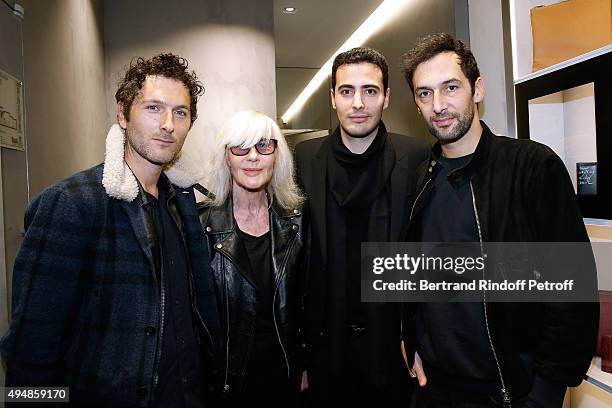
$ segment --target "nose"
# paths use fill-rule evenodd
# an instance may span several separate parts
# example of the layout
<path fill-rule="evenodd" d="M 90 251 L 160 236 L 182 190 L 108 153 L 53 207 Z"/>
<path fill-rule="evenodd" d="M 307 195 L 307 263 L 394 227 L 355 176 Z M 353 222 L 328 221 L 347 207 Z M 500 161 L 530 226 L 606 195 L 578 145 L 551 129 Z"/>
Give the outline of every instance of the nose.
<path fill-rule="evenodd" d="M 250 161 L 256 161 L 259 159 L 259 155 L 255 147 L 256 146 L 252 146 L 247 155 L 247 159 Z"/>
<path fill-rule="evenodd" d="M 440 114 L 441 113 L 445 110 L 447 109 L 447 104 L 444 98 L 440 93 L 438 90 L 434 90 L 433 93 L 433 109 L 436 114 Z"/>
<path fill-rule="evenodd" d="M 355 110 L 359 110 L 363 108 L 364 105 L 361 97 L 361 93 L 359 92 L 355 92 L 353 97 L 353 101 L 352 105 Z"/>
<path fill-rule="evenodd" d="M 161 129 L 167 133 L 173 133 L 174 129 L 174 116 L 172 110 L 167 110 L 169 111 L 164 112 L 161 117 L 161 125 Z"/>

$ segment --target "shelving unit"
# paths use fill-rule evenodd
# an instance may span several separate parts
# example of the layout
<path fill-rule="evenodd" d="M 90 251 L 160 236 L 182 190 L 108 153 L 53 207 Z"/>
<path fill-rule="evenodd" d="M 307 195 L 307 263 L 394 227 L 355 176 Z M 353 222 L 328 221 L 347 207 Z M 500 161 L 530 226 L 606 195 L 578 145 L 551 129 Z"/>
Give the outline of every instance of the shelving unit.
<path fill-rule="evenodd" d="M 597 194 L 590 196 L 578 196 L 579 203 L 585 217 L 612 220 L 612 138 L 608 137 L 612 134 L 612 79 L 609 74 L 612 70 L 612 45 L 610 45 L 537 72 L 515 79 L 516 120 L 517 134 L 519 138 L 532 138 L 529 119 L 529 101 L 541 97 L 587 84 L 593 83 L 593 93 L 595 109 L 595 136 L 598 188 Z M 567 168 L 571 172 L 575 170 Z"/>
<path fill-rule="evenodd" d="M 530 9 L 537 6 L 557 3 L 561 0 L 510 0 L 510 10 L 513 57 L 513 79 L 515 95 L 516 135 L 520 138 L 530 138 L 544 142 L 564 158 L 566 152 L 562 148 L 575 149 L 577 139 L 580 144 L 589 144 L 589 160 L 578 160 L 582 162 L 597 162 L 597 195 L 578 195 L 578 200 L 592 241 L 601 241 L 603 246 L 612 240 L 612 76 L 612 44 L 570 59 L 536 72 L 531 72 L 532 60 Z M 596 408 L 612 406 L 612 374 L 601 371 L 601 357 L 595 357 L 581 386 L 569 390 L 566 400 L 571 408 Z M 544 100 L 547 96 L 568 90 L 572 90 L 582 86 L 581 92 L 588 95 L 578 102 L 591 105 L 589 118 L 585 113 L 589 111 L 582 106 L 576 109 L 575 98 L 568 104 L 564 96 L 557 95 L 557 100 L 543 102 L 538 106 L 534 103 L 536 99 Z M 576 172 L 575 157 L 565 161 L 569 173 Z M 537 116 L 530 130 L 530 101 L 532 101 L 532 110 L 541 120 L 538 128 Z M 612 273 L 609 269 L 609 261 L 605 261 L 602 273 Z M 580 125 L 584 124 L 584 134 L 576 135 L 576 130 Z M 564 126 L 568 123 L 558 123 L 567 119 L 570 114 L 570 131 Z M 599 290 L 612 290 L 603 283 Z M 547 118 L 548 108 L 553 116 Z M 578 146 L 581 151 L 584 155 L 584 146 Z M 570 151 L 569 156 L 576 152 Z"/>

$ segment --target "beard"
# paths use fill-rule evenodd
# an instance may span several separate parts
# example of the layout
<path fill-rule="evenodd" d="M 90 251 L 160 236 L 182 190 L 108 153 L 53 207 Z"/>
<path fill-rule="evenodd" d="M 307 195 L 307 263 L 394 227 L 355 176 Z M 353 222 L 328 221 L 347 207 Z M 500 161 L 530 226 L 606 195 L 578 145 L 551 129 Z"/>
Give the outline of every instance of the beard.
<path fill-rule="evenodd" d="M 427 123 L 428 128 L 431 134 L 439 140 L 441 144 L 447 144 L 455 142 L 463 137 L 471 127 L 474 116 L 474 107 L 471 103 L 468 109 L 463 114 L 446 112 L 432 117 L 430 119 Z M 434 120 L 447 119 L 450 118 L 456 118 L 456 123 L 453 127 L 445 129 L 439 129 L 433 125 Z"/>
<path fill-rule="evenodd" d="M 177 145 L 172 149 L 168 149 L 165 151 L 155 151 L 150 143 L 152 143 L 149 137 L 135 130 L 126 129 L 125 134 L 127 143 L 138 155 L 153 164 L 161 166 L 168 164 L 175 160 L 182 146 Z M 172 136 L 167 137 L 172 139 Z"/>

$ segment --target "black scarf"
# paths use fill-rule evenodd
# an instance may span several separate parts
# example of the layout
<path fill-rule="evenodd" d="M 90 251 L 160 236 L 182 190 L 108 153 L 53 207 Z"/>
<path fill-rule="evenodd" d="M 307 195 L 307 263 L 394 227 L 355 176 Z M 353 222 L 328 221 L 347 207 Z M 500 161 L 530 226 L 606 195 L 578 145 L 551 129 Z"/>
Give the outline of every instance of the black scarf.
<path fill-rule="evenodd" d="M 342 142 L 339 126 L 331 136 L 331 144 L 332 154 L 328 155 L 328 166 L 327 170 L 329 187 L 340 208 L 351 211 L 361 211 L 370 207 L 372 203 L 380 194 L 385 187 L 394 164 L 394 160 L 383 160 L 387 134 L 384 124 L 380 122 L 377 134 L 372 143 L 363 154 L 357 154 L 350 152 Z"/>
<path fill-rule="evenodd" d="M 363 348 L 359 361 L 368 361 L 369 352 L 370 335 L 376 336 L 376 322 L 381 318 L 375 313 L 376 306 L 360 302 L 360 256 L 361 242 L 383 242 L 389 240 L 390 206 L 390 176 L 395 163 L 394 151 L 387 146 L 387 135 L 385 125 L 380 121 L 378 132 L 372 143 L 363 154 L 352 154 L 342 143 L 339 127 L 330 137 L 330 150 L 327 161 L 327 209 L 326 220 L 328 227 L 328 255 L 327 266 L 329 271 L 328 314 L 326 318 L 329 326 L 331 358 L 329 362 L 332 373 L 340 378 L 348 374 L 369 377 L 363 367 L 355 371 L 349 363 L 354 357 L 354 350 L 346 346 L 349 340 L 347 328 L 351 325 L 370 327 L 373 331 L 360 339 Z M 381 361 L 371 365 L 366 364 L 374 377 L 383 375 L 381 369 L 388 363 Z"/>

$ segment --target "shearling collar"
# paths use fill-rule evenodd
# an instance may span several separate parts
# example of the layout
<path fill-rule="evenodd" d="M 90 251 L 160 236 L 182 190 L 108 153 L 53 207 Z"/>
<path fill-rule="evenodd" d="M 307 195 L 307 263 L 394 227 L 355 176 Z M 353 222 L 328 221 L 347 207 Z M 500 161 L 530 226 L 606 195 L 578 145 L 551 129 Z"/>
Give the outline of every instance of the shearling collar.
<path fill-rule="evenodd" d="M 138 183 L 136 178 L 124 160 L 124 147 L 125 139 L 124 132 L 117 123 L 111 126 L 106 139 L 106 146 L 105 159 L 103 171 L 102 183 L 107 194 L 111 197 L 130 202 L 134 200 L 138 195 L 139 191 Z M 187 188 L 197 183 L 204 177 L 201 168 L 193 158 L 188 157 L 188 155 L 181 151 L 179 158 L 168 167 L 164 169 L 164 173 L 172 183 L 182 188 Z"/>

